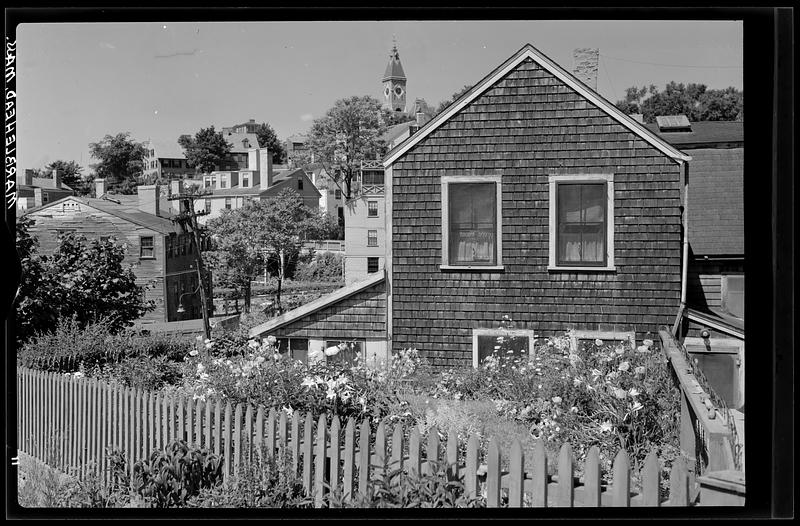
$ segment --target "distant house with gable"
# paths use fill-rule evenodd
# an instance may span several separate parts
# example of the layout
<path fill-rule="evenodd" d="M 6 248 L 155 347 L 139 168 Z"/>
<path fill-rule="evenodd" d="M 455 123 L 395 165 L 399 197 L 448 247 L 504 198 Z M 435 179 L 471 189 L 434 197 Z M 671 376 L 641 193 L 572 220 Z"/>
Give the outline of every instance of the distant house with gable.
<path fill-rule="evenodd" d="M 17 209 L 22 211 L 42 206 L 60 199 L 67 196 L 74 195 L 74 190 L 61 181 L 61 173 L 54 169 L 50 178 L 36 177 L 34 170 L 26 169 L 23 175 L 17 175 Z"/>

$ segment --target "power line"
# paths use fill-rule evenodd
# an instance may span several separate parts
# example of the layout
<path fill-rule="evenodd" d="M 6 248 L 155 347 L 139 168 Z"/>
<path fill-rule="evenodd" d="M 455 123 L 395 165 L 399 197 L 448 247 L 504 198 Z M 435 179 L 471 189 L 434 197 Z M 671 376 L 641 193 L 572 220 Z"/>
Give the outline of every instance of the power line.
<path fill-rule="evenodd" d="M 743 69 L 743 66 L 704 66 L 698 65 L 676 64 L 669 64 L 640 61 L 608 56 L 609 55 L 600 54 L 600 56 L 609 59 L 627 62 L 650 65 L 669 67 L 691 68 L 710 69 Z"/>

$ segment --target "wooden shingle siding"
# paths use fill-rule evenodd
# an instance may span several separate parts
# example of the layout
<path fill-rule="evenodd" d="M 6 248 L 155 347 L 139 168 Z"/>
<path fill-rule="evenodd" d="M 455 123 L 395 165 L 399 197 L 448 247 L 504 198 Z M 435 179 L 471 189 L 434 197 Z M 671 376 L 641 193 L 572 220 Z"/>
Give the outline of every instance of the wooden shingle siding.
<path fill-rule="evenodd" d="M 386 338 L 386 305 L 385 280 L 377 284 L 320 310 L 270 332 L 270 334 L 279 337 L 316 338 L 325 339 Z"/>
<path fill-rule="evenodd" d="M 690 306 L 703 310 L 709 308 L 722 308 L 722 276 L 728 274 L 739 274 L 744 272 L 744 260 L 719 261 L 696 259 L 690 262 L 688 271 L 687 288 L 687 301 Z"/>
<path fill-rule="evenodd" d="M 680 299 L 681 261 L 681 167 L 531 61 L 527 60 L 393 163 L 392 252 L 393 349 L 417 347 L 438 366 L 469 365 L 472 359 L 471 329 L 496 326 L 505 313 L 521 328 L 533 328 L 538 336 L 561 333 L 571 327 L 602 330 L 636 330 L 638 338 L 674 321 Z M 549 208 L 548 175 L 614 173 L 615 272 L 548 272 Z M 441 176 L 502 175 L 502 222 L 503 272 L 440 271 L 442 242 L 441 221 Z"/>

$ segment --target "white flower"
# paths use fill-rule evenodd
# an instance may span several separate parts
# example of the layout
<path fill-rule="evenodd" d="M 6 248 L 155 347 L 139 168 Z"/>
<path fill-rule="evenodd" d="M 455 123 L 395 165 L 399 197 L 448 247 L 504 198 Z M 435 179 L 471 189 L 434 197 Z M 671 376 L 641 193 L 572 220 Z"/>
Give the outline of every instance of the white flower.
<path fill-rule="evenodd" d="M 626 372 L 629 370 L 630 366 L 629 362 L 625 361 L 621 363 L 620 364 L 618 368 L 621 371 Z"/>
<path fill-rule="evenodd" d="M 196 349 L 193 349 L 193 350 L 189 352 L 189 355 L 195 357 L 193 356 L 197 356 L 199 353 L 200 352 Z"/>
<path fill-rule="evenodd" d="M 595 341 L 595 345 L 597 346 L 601 346 L 603 345 L 603 341 L 600 339 L 596 339 Z"/>
<path fill-rule="evenodd" d="M 266 361 L 266 358 L 263 356 L 258 356 L 255 361 L 256 361 L 256 363 L 260 364 Z"/>
<path fill-rule="evenodd" d="M 574 406 L 570 408 L 570 412 L 575 413 L 579 412 L 578 411 L 578 408 Z"/>
<path fill-rule="evenodd" d="M 293 416 L 292 415 L 294 411 L 290 406 L 285 406 L 281 409 L 289 416 Z"/>
<path fill-rule="evenodd" d="M 332 399 L 336 397 L 336 393 L 334 389 L 330 387 L 329 387 L 326 393 L 326 399 Z"/>
<path fill-rule="evenodd" d="M 73 377 L 76 378 L 81 378 L 85 376 L 83 372 L 78 371 L 78 372 L 73 373 Z"/>
<path fill-rule="evenodd" d="M 646 371 L 646 370 L 644 366 L 639 366 L 635 368 L 635 373 L 637 374 L 644 375 Z"/>
<path fill-rule="evenodd" d="M 636 412 L 644 407 L 643 406 L 639 401 L 636 401 L 631 409 L 634 412 Z"/>
<path fill-rule="evenodd" d="M 641 353 L 646 353 L 650 351 L 649 347 L 646 346 L 646 345 L 642 345 L 637 347 L 637 351 Z"/>
<path fill-rule="evenodd" d="M 608 421 L 606 421 L 601 424 L 600 429 L 603 433 L 611 432 L 613 428 L 612 424 Z"/>
<path fill-rule="evenodd" d="M 273 345 L 277 342 L 277 340 L 275 336 L 274 336 L 271 335 L 266 338 L 265 339 L 265 340 L 268 344 Z"/>
<path fill-rule="evenodd" d="M 207 342 L 205 345 L 205 346 L 207 349 L 211 349 L 213 346 L 213 342 Z"/>
<path fill-rule="evenodd" d="M 653 346 L 654 344 L 653 340 L 649 339 L 645 339 L 643 342 L 643 345 L 647 346 L 648 348 Z"/>
<path fill-rule="evenodd" d="M 301 384 L 301 386 L 304 386 L 308 388 L 316 386 L 316 382 L 312 378 L 308 377 L 306 377 Z"/>
<path fill-rule="evenodd" d="M 200 374 L 204 372 L 205 368 L 203 364 L 202 363 L 198 363 L 197 366 L 197 374 Z"/>
<path fill-rule="evenodd" d="M 581 380 L 577 377 L 573 379 L 573 385 L 574 387 L 578 387 L 581 383 Z"/>
<path fill-rule="evenodd" d="M 635 388 L 631 388 L 628 393 L 631 397 L 635 397 L 639 395 L 641 393 Z"/>
<path fill-rule="evenodd" d="M 199 376 L 199 380 L 202 381 L 206 381 L 209 377 L 210 376 L 206 373 L 201 373 Z"/>
<path fill-rule="evenodd" d="M 248 342 L 248 346 L 253 349 L 255 349 L 259 347 L 259 343 L 255 340 L 249 340 Z"/>
<path fill-rule="evenodd" d="M 619 388 L 615 388 L 614 391 L 615 396 L 619 399 L 623 399 L 627 396 L 627 392 L 624 390 Z"/>
<path fill-rule="evenodd" d="M 341 349 L 337 346 L 332 346 L 325 349 L 324 354 L 327 356 L 334 356 L 339 353 Z"/>
<path fill-rule="evenodd" d="M 618 346 L 615 348 L 615 352 L 617 355 L 621 355 L 624 354 L 625 350 L 624 347 L 620 346 Z"/>
<path fill-rule="evenodd" d="M 553 403 L 555 404 L 559 404 L 562 402 L 562 398 L 558 396 L 556 396 L 552 398 Z"/>

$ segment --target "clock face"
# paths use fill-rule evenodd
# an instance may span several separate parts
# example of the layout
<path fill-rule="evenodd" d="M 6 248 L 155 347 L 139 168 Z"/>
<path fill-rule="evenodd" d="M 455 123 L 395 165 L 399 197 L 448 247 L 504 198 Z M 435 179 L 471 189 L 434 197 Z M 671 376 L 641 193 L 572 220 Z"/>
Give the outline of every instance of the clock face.
<path fill-rule="evenodd" d="M 400 96 L 402 95 L 403 91 L 402 87 L 398 86 L 397 85 L 394 89 L 395 95 L 399 97 Z"/>
<path fill-rule="evenodd" d="M 388 98 L 390 94 L 390 88 L 387 86 L 385 89 L 384 93 L 385 97 L 387 97 Z"/>

